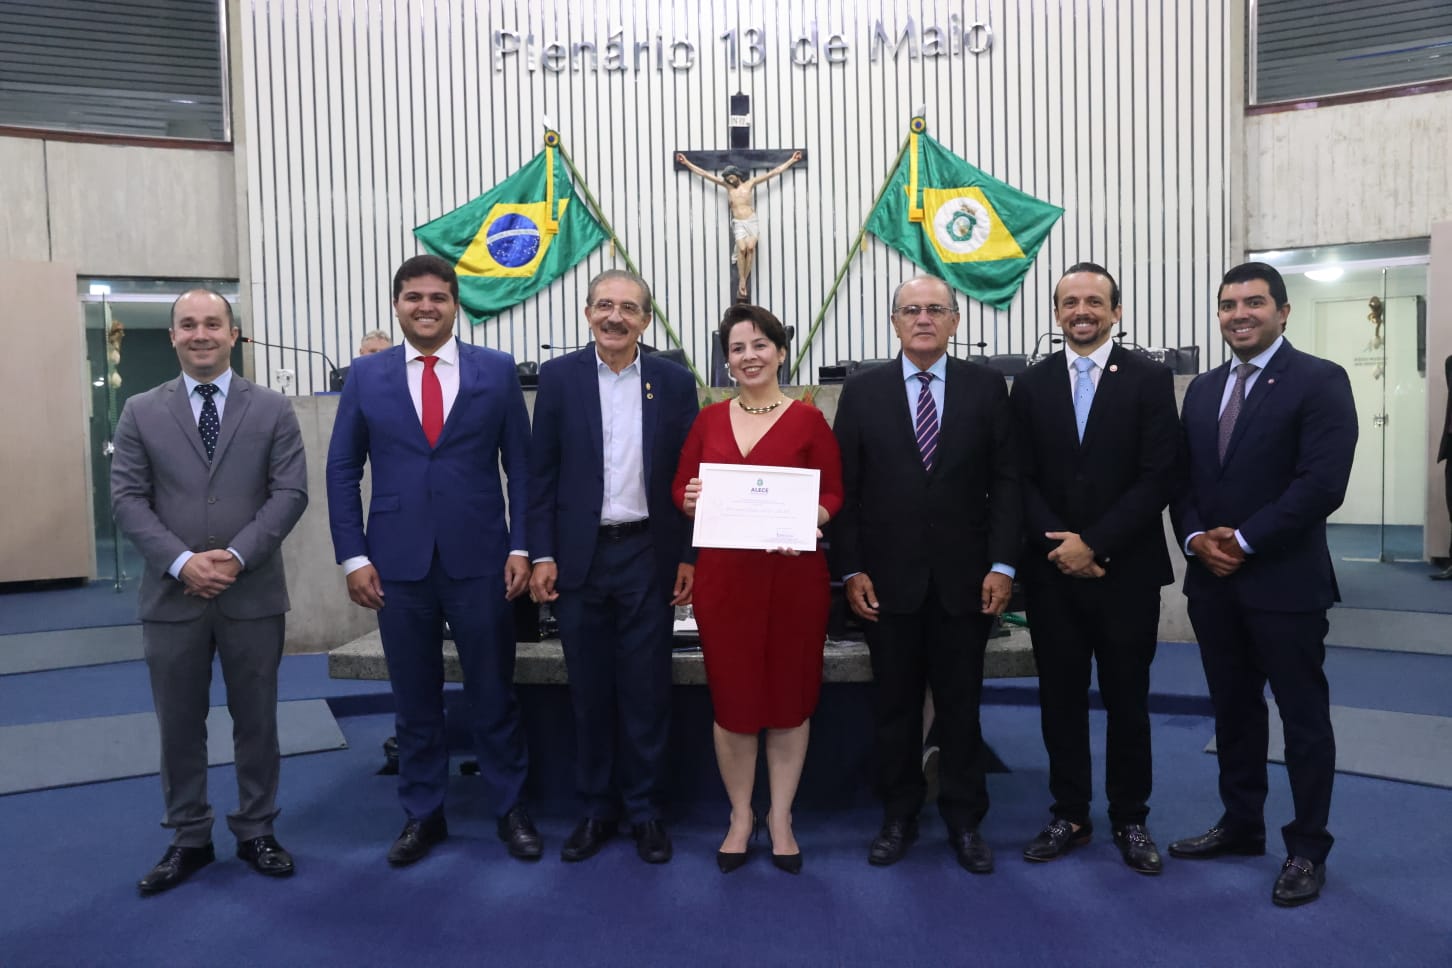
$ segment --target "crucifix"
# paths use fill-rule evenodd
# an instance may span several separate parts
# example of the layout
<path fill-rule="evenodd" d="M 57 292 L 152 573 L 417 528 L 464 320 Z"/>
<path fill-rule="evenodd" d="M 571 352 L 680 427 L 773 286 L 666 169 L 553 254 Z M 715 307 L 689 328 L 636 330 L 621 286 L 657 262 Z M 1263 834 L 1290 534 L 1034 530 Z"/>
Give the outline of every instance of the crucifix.
<path fill-rule="evenodd" d="M 676 169 L 689 171 L 726 190 L 730 212 L 730 229 L 732 238 L 731 277 L 732 302 L 748 302 L 750 294 L 749 280 L 755 261 L 760 232 L 760 225 L 754 202 L 754 192 L 757 187 L 805 160 L 805 151 L 798 149 L 754 149 L 750 147 L 751 135 L 750 97 L 744 93 L 730 95 L 729 116 L 729 150 L 678 151 L 674 156 Z M 760 175 L 749 174 L 755 169 L 769 169 Z"/>

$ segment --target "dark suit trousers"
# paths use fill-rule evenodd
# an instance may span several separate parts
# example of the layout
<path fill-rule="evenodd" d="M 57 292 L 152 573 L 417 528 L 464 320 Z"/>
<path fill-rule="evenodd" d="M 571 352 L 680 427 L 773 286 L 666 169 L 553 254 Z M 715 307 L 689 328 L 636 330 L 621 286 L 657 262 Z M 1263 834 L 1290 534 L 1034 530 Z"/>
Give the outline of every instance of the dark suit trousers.
<path fill-rule="evenodd" d="M 992 620 L 976 611 L 952 616 L 943 609 L 935 589 L 930 587 L 924 607 L 913 613 L 881 612 L 877 623 L 865 623 L 875 683 L 876 726 L 874 748 L 875 785 L 887 819 L 916 818 L 924 802 L 926 786 L 922 771 L 922 712 L 926 687 L 931 685 L 936 713 L 935 730 L 940 745 L 938 810 L 950 829 L 976 829 L 989 808 L 985 776 L 986 762 L 979 718 L 986 638 Z"/>
<path fill-rule="evenodd" d="M 399 762 L 399 798 L 408 818 L 423 819 L 442 813 L 448 778 L 448 757 L 443 697 L 442 622 L 449 621 L 462 668 L 469 720 L 487 800 L 500 817 L 522 799 L 528 761 L 513 680 L 516 646 L 512 604 L 504 599 L 503 571 L 483 578 L 453 579 L 446 574 L 436 554 L 428 576 L 420 581 L 382 581 L 385 603 L 377 617 L 394 696 Z"/>
<path fill-rule="evenodd" d="M 272 834 L 279 774 L 279 750 L 277 730 L 277 675 L 284 642 L 284 615 L 248 620 L 227 619 L 213 600 L 200 618 L 185 622 L 143 621 L 144 651 L 150 678 L 161 743 L 161 776 L 166 812 L 163 825 L 174 830 L 173 844 L 194 847 L 210 843 L 213 817 L 207 794 L 207 729 L 213 656 L 219 654 L 233 728 L 234 757 L 238 789 L 238 809 L 227 816 L 228 825 L 239 841 Z"/>
<path fill-rule="evenodd" d="M 1049 759 L 1053 815 L 1081 825 L 1088 822 L 1092 788 L 1089 724 L 1090 663 L 1097 663 L 1099 690 L 1107 714 L 1105 784 L 1110 821 L 1115 827 L 1145 823 L 1152 784 L 1151 730 L 1148 711 L 1149 671 L 1156 649 L 1160 597 L 1158 586 L 1114 587 L 1113 578 L 1075 579 L 1054 577 L 1029 584 L 1027 614 L 1039 680 L 1042 733 Z"/>
<path fill-rule="evenodd" d="M 1285 737 L 1285 754 L 1296 817 L 1281 829 L 1288 853 L 1322 863 L 1334 842 L 1327 829 L 1335 766 L 1335 745 L 1329 711 L 1329 687 L 1323 670 L 1325 636 L 1329 627 L 1325 612 L 1269 612 L 1242 608 L 1228 589 L 1215 594 L 1194 596 L 1189 602 L 1189 614 L 1196 632 L 1215 714 L 1220 793 L 1225 811 L 1220 824 L 1225 828 L 1254 834 L 1264 831 L 1264 804 L 1267 794 L 1268 710 L 1263 691 L 1268 681 L 1280 711 Z"/>
<path fill-rule="evenodd" d="M 559 622 L 576 728 L 576 785 L 589 817 L 606 820 L 619 819 L 621 800 L 628 820 L 635 824 L 659 818 L 664 790 L 672 695 L 672 630 L 674 610 L 665 591 L 669 583 L 658 576 L 654 543 L 646 531 L 617 540 L 599 540 L 584 586 L 563 592 L 551 608 Z"/>

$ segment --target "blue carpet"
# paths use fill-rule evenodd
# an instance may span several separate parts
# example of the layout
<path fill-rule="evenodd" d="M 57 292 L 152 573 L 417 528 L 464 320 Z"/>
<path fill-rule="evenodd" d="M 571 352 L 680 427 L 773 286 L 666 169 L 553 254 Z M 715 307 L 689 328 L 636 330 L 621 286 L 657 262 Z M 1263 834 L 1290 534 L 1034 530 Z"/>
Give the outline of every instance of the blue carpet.
<path fill-rule="evenodd" d="M 382 853 L 400 825 L 391 779 L 374 776 L 371 752 L 393 727 L 387 715 L 343 720 L 350 749 L 289 759 L 284 763 L 279 836 L 297 856 L 299 875 L 281 882 L 260 878 L 231 857 L 225 830 L 219 827 L 219 861 L 167 896 L 139 900 L 132 886 L 165 845 L 156 780 L 131 780 L 0 798 L 0 826 L 9 831 L 65 831 L 64 836 L 21 837 L 6 849 L 9 875 L 0 887 L 0 929 L 6 966 L 328 965 L 470 964 L 513 965 L 990 965 L 1281 966 L 1294 933 L 1295 960 L 1323 966 L 1446 966 L 1452 929 L 1448 876 L 1443 865 L 1388 863 L 1387 821 L 1416 834 L 1419 856 L 1441 857 L 1452 847 L 1452 792 L 1351 777 L 1338 779 L 1334 831 L 1339 838 L 1323 900 L 1292 913 L 1272 907 L 1267 896 L 1280 862 L 1276 856 L 1198 863 L 1171 860 L 1159 879 L 1128 872 L 1108 840 L 1101 805 L 1093 818 L 1102 830 L 1091 845 L 1052 865 L 1026 865 L 1017 853 L 1047 817 L 1046 774 L 1035 709 L 989 706 L 984 730 L 1015 771 L 989 780 L 995 805 L 982 829 L 999 858 L 992 877 L 969 876 L 954 864 L 936 818 L 925 818 L 923 838 L 895 868 L 875 869 L 865 863 L 866 845 L 879 821 L 875 810 L 799 813 L 795 826 L 805 854 L 805 872 L 796 879 L 771 868 L 761 844 L 745 869 L 723 878 L 711 857 L 723 832 L 724 802 L 694 808 L 673 819 L 676 860 L 649 868 L 620 840 L 584 864 L 562 865 L 556 854 L 573 821 L 569 813 L 542 816 L 547 858 L 531 866 L 508 859 L 467 778 L 455 778 L 448 805 L 452 838 L 423 863 L 399 872 L 386 867 Z M 1200 754 L 1210 723 L 1197 717 L 1155 717 L 1157 786 L 1150 826 L 1161 842 L 1204 828 L 1217 814 L 1213 758 Z M 1274 825 L 1290 815 L 1284 772 L 1273 768 L 1268 820 Z M 233 800 L 231 769 L 210 771 L 218 813 Z"/>

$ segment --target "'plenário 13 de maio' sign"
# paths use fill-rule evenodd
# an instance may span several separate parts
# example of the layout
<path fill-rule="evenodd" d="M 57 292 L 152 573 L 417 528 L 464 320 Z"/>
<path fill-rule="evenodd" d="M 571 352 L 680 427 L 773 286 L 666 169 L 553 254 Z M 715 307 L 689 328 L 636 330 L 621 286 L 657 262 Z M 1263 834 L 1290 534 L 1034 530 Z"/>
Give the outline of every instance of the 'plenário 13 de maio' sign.
<path fill-rule="evenodd" d="M 762 27 L 726 30 L 714 39 L 724 50 L 728 69 L 757 69 L 766 65 L 773 50 L 798 67 L 844 64 L 865 45 L 870 64 L 908 59 L 978 57 L 991 51 L 994 41 L 994 27 L 983 21 L 966 22 L 961 15 L 951 14 L 946 25 L 920 24 L 910 16 L 899 26 L 890 26 L 880 19 L 862 25 L 864 36 L 856 37 L 845 28 L 824 27 L 813 21 L 805 30 L 775 34 Z M 700 40 L 694 36 L 645 31 L 626 36 L 624 26 L 614 27 L 602 38 L 588 39 L 558 38 L 535 33 L 533 28 L 492 32 L 492 70 L 562 73 L 598 73 L 687 72 L 697 65 Z"/>

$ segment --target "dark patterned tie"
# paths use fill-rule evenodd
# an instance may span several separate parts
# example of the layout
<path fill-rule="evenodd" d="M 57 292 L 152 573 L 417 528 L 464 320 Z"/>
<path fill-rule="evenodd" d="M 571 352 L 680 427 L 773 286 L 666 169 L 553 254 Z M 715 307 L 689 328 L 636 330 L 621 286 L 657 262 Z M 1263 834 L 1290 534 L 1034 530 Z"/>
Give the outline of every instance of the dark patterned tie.
<path fill-rule="evenodd" d="M 915 428 L 916 438 L 925 469 L 931 472 L 939 434 L 939 427 L 936 407 L 930 387 L 934 374 L 921 372 L 916 375 L 921 385 L 916 407 Z"/>
<path fill-rule="evenodd" d="M 1235 367 L 1236 379 L 1230 396 L 1220 417 L 1218 432 L 1218 453 L 1222 464 L 1236 423 L 1244 401 L 1247 379 L 1259 368 L 1253 364 L 1241 363 Z"/>
<path fill-rule="evenodd" d="M 198 384 L 196 390 L 204 399 L 198 422 L 198 428 L 209 462 L 213 458 L 220 431 L 220 421 L 218 411 L 213 398 L 220 388 L 213 384 Z"/>

